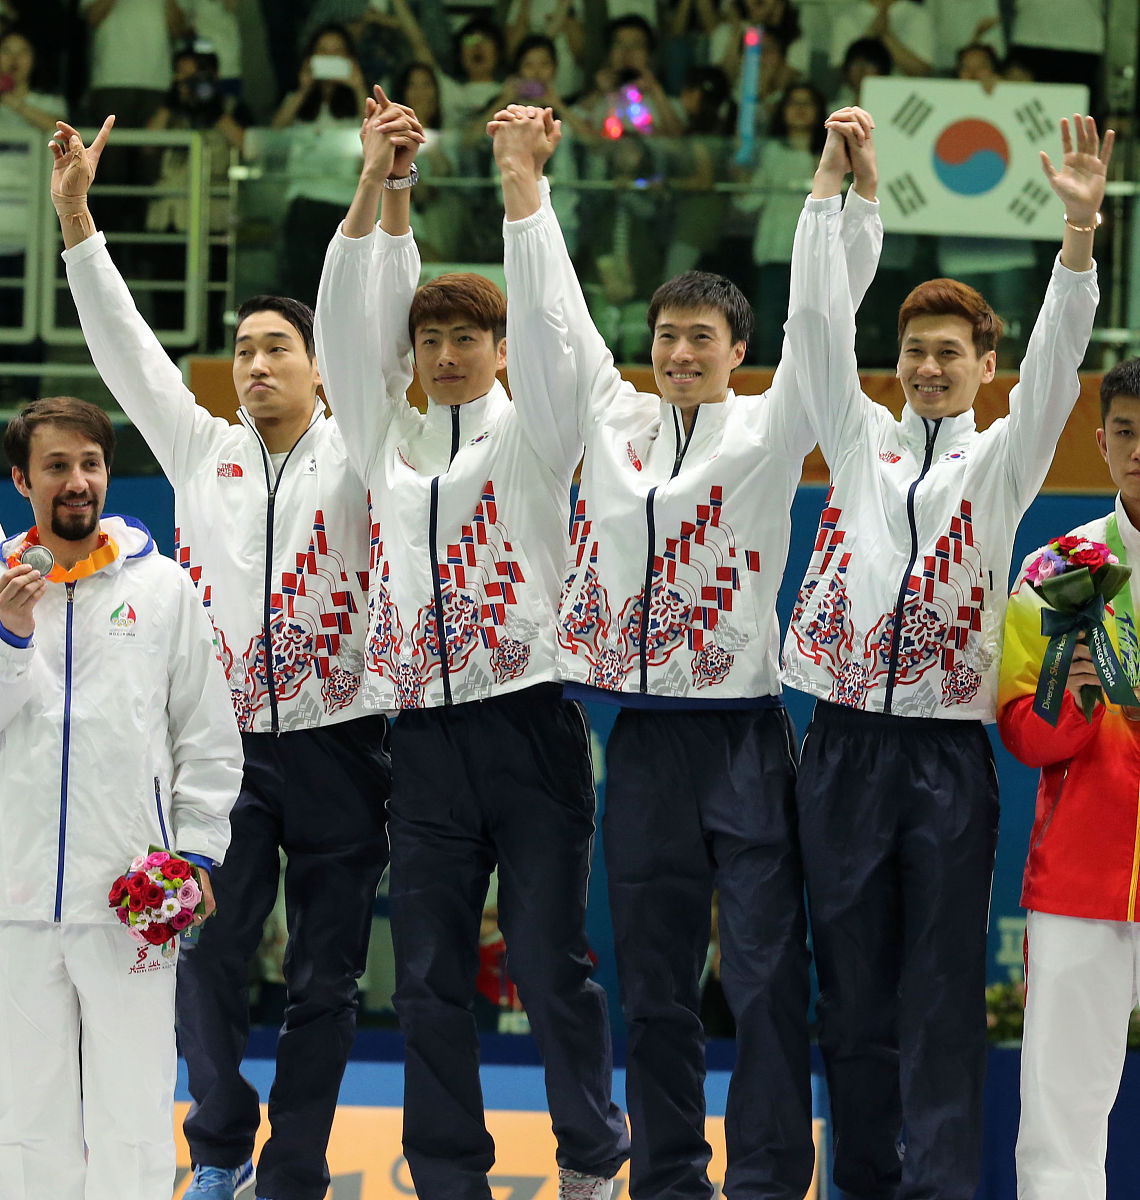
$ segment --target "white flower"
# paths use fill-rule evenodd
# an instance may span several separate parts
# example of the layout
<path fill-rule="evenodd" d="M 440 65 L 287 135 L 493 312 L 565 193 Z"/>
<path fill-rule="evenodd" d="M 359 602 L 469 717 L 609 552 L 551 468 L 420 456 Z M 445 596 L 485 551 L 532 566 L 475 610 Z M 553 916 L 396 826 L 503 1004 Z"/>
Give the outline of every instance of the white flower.
<path fill-rule="evenodd" d="M 165 900 L 160 907 L 159 912 L 160 918 L 165 921 L 169 919 L 181 911 L 181 906 L 177 899 L 171 898 Z"/>
<path fill-rule="evenodd" d="M 150 926 L 151 922 L 150 918 L 144 910 L 139 912 L 131 914 L 130 924 L 132 929 L 142 931 L 146 929 Z"/>

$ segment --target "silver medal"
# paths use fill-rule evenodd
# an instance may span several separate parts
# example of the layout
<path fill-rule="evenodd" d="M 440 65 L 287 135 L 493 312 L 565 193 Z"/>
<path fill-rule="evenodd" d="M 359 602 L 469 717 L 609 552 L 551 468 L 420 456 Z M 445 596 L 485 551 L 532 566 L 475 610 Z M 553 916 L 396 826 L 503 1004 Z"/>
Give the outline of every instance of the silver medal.
<path fill-rule="evenodd" d="M 54 567 L 55 560 L 51 551 L 45 546 L 38 544 L 33 544 L 25 547 L 19 558 L 19 562 L 30 566 L 39 572 L 41 576 L 46 577 Z"/>

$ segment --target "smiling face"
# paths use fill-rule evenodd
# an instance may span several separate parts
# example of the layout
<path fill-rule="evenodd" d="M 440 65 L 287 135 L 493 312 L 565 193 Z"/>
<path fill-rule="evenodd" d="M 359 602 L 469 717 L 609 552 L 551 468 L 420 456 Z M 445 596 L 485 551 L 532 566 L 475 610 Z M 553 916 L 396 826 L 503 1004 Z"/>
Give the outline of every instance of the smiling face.
<path fill-rule="evenodd" d="M 1113 482 L 1120 492 L 1125 509 L 1134 525 L 1140 524 L 1140 396 L 1116 395 L 1111 401 L 1103 429 L 1097 429 L 1097 442 Z"/>
<path fill-rule="evenodd" d="M 494 385 L 497 372 L 506 366 L 506 338 L 496 339 L 493 331 L 480 328 L 466 317 L 453 314 L 416 327 L 414 340 L 415 368 L 424 391 L 434 403 L 451 406 L 462 405 L 486 395 Z"/>
<path fill-rule="evenodd" d="M 14 467 L 11 475 L 16 488 L 31 504 L 40 538 L 62 561 L 78 561 L 95 548 L 109 479 L 103 449 L 86 434 L 62 424 L 45 423 L 33 430 L 28 445 L 28 464 L 26 474 Z M 60 542 L 65 543 L 63 553 L 55 553 Z"/>
<path fill-rule="evenodd" d="M 747 344 L 742 341 L 733 342 L 729 323 L 722 313 L 714 309 L 682 310 L 664 308 L 658 313 L 654 327 L 651 357 L 655 379 L 663 399 L 683 409 L 690 409 L 704 403 L 720 402 L 726 397 L 731 372 L 742 362 Z"/>
<path fill-rule="evenodd" d="M 301 333 L 280 313 L 270 310 L 251 312 L 237 328 L 233 365 L 233 377 L 236 392 L 272 452 L 290 449 L 311 420 L 320 378 L 315 359 L 309 357 Z"/>
<path fill-rule="evenodd" d="M 908 403 L 919 416 L 930 419 L 959 415 L 972 407 L 981 385 L 993 379 L 996 367 L 996 353 L 992 350 L 979 355 L 974 346 L 972 325 L 963 317 L 954 315 L 924 314 L 911 319 L 904 328 L 896 373 Z"/>

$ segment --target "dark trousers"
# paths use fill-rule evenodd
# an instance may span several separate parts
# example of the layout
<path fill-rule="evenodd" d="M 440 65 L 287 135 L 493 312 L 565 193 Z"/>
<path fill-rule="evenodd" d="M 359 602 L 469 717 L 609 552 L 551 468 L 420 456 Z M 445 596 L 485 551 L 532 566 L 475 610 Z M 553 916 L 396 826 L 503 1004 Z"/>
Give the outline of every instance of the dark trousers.
<path fill-rule="evenodd" d="M 724 1194 L 734 1200 L 802 1200 L 813 1173 L 808 1029 L 808 954 L 794 802 L 795 764 L 792 726 L 783 708 L 742 711 L 673 712 L 621 710 L 608 743 L 604 843 L 623 1009 L 628 1029 L 627 1099 L 632 1135 L 630 1193 L 634 1200 L 706 1200 L 714 1194 L 706 1172 L 711 1153 L 704 1136 L 704 1036 L 699 1014 L 699 982 L 709 946 L 711 893 L 718 889 L 722 985 L 737 1028 L 737 1055 L 726 1108 L 727 1167 Z"/>
<path fill-rule="evenodd" d="M 882 716 L 819 702 L 804 743 L 797 794 L 808 898 L 819 987 L 820 1039 L 831 1097 L 835 1182 L 849 1197 L 864 1200 L 973 1200 L 980 1175 L 983 1089 L 986 1057 L 985 976 L 988 908 L 998 824 L 997 781 L 990 742 L 979 722 Z"/>
<path fill-rule="evenodd" d="M 559 1166 L 611 1178 L 626 1159 L 629 1145 L 623 1115 L 611 1100 L 612 1056 L 605 993 L 594 981 L 584 927 L 595 805 L 587 726 L 581 705 L 564 701 L 557 685 L 537 685 L 519 692 L 451 707 L 403 712 L 393 729 L 393 790 L 390 808 L 391 867 L 389 896 L 397 985 L 394 1002 L 406 1037 L 403 1148 L 420 1200 L 490 1200 L 487 1174 L 494 1162 L 494 1143 L 486 1128 L 478 1072 L 479 1048 L 474 1015 L 480 922 L 491 870 L 499 864 L 498 908 L 510 975 L 517 986 L 542 1057 Z"/>
<path fill-rule="evenodd" d="M 269 1101 L 270 1135 L 257 1164 L 258 1194 L 278 1200 L 321 1200 L 330 1182 L 325 1156 L 342 1075 L 354 1039 L 358 980 L 365 966 L 375 892 L 387 860 L 384 806 L 390 779 L 386 718 L 367 716 L 317 729 L 243 735 L 245 766 L 242 790 L 231 815 L 232 840 L 224 863 L 212 875 L 218 913 L 203 925 L 198 942 L 178 965 L 177 1026 L 193 1101 L 184 1125 L 193 1163 L 236 1168 L 252 1154 L 260 1117 L 257 1091 L 239 1072 L 249 1032 L 248 970 L 278 892 L 279 846 L 287 855 L 284 885 L 288 932 L 284 966 L 288 1003 L 277 1049 L 276 1074 Z"/>

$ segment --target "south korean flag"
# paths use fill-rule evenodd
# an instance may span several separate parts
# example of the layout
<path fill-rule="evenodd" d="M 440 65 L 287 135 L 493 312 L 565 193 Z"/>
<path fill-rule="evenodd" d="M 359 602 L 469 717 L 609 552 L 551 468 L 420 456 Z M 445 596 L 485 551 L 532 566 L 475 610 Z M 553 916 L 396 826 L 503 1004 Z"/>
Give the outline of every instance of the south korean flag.
<path fill-rule="evenodd" d="M 899 77 L 871 77 L 864 82 L 862 104 L 874 116 L 882 221 L 887 232 L 898 232 L 1053 240 L 1060 237 L 1061 204 L 1048 186 L 1038 152 L 1044 148 L 1058 169 L 1062 159 L 1059 118 L 1087 112 L 1088 90 L 1084 86 L 1029 83 L 1001 83 L 988 95 L 976 81 L 906 79 Z"/>

